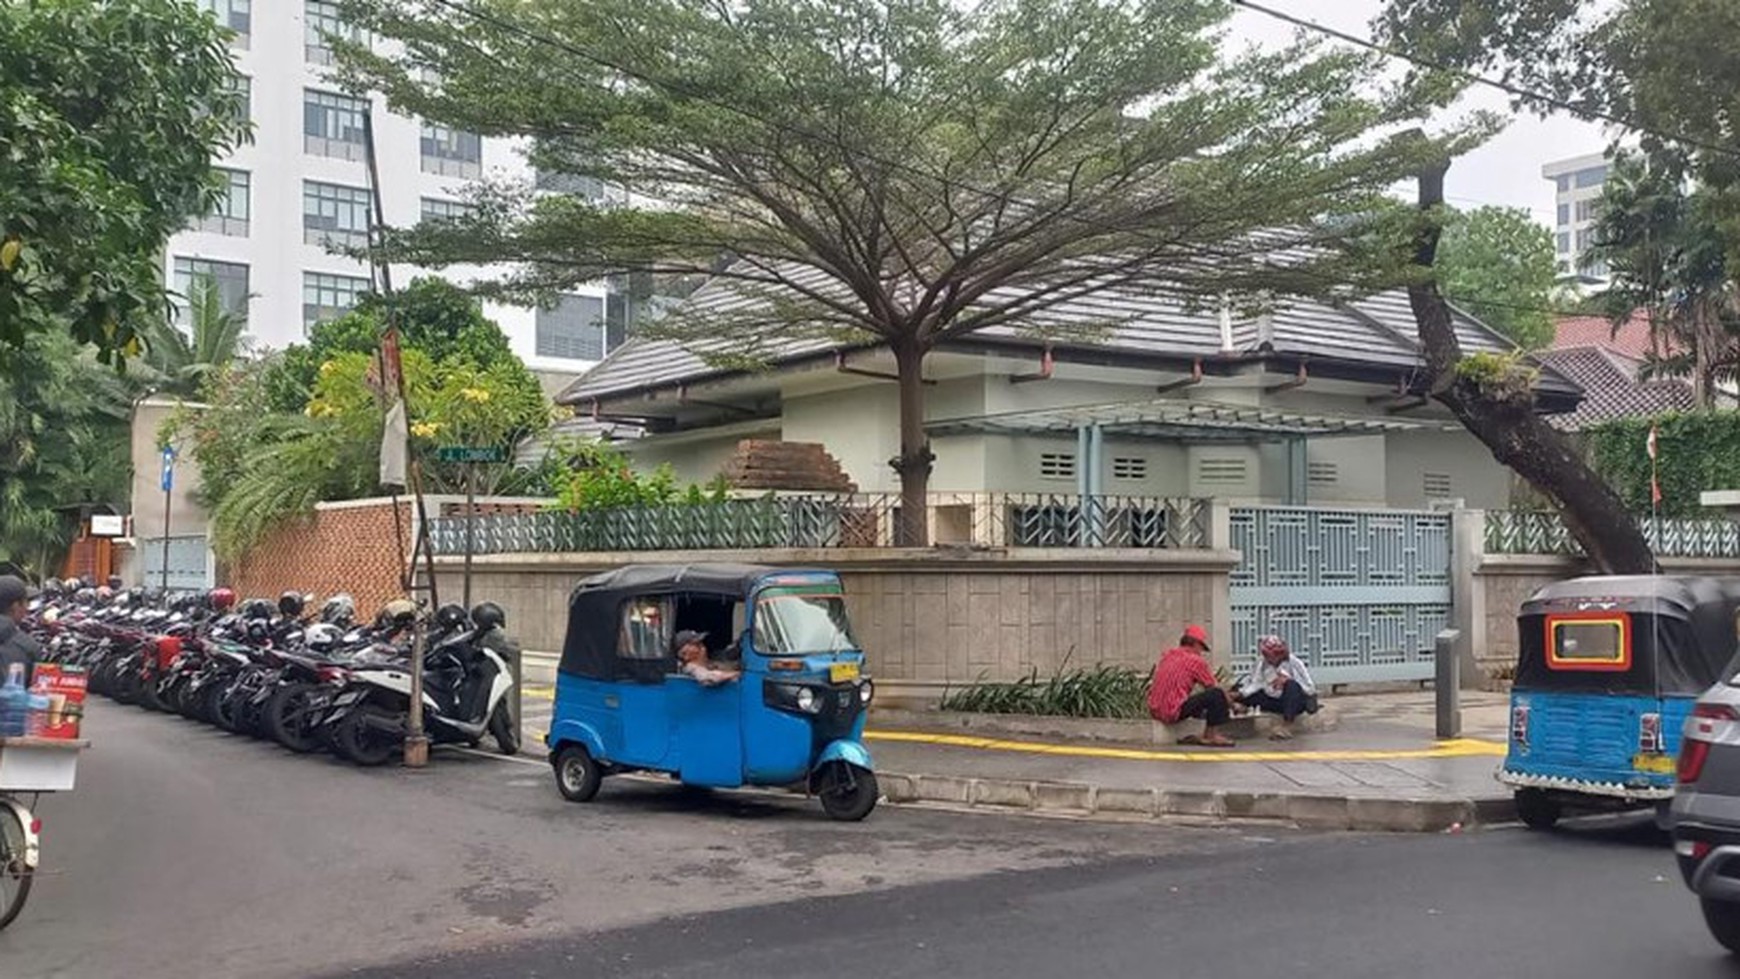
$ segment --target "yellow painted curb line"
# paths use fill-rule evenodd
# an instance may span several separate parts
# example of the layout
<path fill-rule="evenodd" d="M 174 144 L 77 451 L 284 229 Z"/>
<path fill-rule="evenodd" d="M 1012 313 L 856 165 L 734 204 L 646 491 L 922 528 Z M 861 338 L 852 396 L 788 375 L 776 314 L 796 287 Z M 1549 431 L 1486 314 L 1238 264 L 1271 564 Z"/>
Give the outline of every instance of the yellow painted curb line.
<path fill-rule="evenodd" d="M 1468 757 L 1503 757 L 1507 749 L 1503 743 L 1472 739 L 1443 740 L 1428 748 L 1408 749 L 1266 751 L 1246 751 L 1235 748 L 1206 751 L 1161 750 L 1052 744 L 957 735 L 896 731 L 866 731 L 864 738 L 871 741 L 926 744 L 985 750 L 1062 756 L 1147 761 L 1206 762 L 1372 761 Z"/>

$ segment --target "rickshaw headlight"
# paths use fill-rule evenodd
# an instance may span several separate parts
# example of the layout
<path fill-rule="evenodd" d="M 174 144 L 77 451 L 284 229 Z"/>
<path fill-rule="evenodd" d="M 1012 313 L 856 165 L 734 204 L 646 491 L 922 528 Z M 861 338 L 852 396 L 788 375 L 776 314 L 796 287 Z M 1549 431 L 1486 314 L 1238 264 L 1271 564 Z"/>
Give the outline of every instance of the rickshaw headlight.
<path fill-rule="evenodd" d="M 859 690 L 859 696 L 861 704 L 866 705 L 870 704 L 873 697 L 873 685 L 870 680 L 866 680 L 861 683 Z"/>
<path fill-rule="evenodd" d="M 799 687 L 795 695 L 795 702 L 799 709 L 808 713 L 814 713 L 819 710 L 820 704 L 813 690 L 807 687 Z"/>

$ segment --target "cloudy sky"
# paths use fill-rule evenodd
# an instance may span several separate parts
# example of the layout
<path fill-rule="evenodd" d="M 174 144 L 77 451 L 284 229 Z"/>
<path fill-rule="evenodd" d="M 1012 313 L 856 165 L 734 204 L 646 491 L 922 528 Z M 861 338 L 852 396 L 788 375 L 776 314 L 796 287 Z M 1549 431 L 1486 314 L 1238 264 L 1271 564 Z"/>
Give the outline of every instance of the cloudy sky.
<path fill-rule="evenodd" d="M 1553 186 L 1539 175 L 1544 162 L 1603 151 L 1608 141 L 1601 127 L 1562 114 L 1543 119 L 1531 114 L 1518 115 L 1500 135 L 1455 162 L 1448 174 L 1446 192 L 1452 204 L 1467 208 L 1488 203 L 1529 209 L 1542 224 L 1553 223 Z M 1263 0 L 1263 5 L 1358 36 L 1372 37 L 1370 22 L 1382 7 L 1382 0 Z M 1293 38 L 1294 26 L 1249 10 L 1240 9 L 1230 24 L 1234 43 L 1283 44 Z M 1478 88 L 1466 95 L 1459 111 L 1487 109 L 1510 114 L 1508 97 L 1497 90 Z"/>

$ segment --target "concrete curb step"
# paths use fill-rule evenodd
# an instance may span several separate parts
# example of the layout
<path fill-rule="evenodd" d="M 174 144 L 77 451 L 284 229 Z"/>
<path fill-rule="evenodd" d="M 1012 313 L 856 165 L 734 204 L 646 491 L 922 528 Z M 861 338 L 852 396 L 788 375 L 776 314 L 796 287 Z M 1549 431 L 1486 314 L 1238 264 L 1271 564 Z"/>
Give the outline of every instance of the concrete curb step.
<path fill-rule="evenodd" d="M 933 802 L 997 811 L 1025 811 L 1122 819 L 1179 816 L 1215 819 L 1268 819 L 1286 821 L 1305 828 L 1385 832 L 1440 832 L 1458 826 L 1465 828 L 1514 820 L 1514 805 L 1509 797 L 1471 798 L 1393 798 L 1211 790 L 1112 788 L 1088 784 L 877 772 L 883 795 L 890 803 Z"/>
<path fill-rule="evenodd" d="M 1185 721 L 1172 725 L 1146 719 L 1107 719 L 909 709 L 872 706 L 871 721 L 876 728 L 945 733 L 964 733 L 979 736 L 1023 739 L 1050 738 L 1124 745 L 1167 746 L 1178 744 L 1182 735 L 1202 733 L 1201 721 Z M 1224 729 L 1234 740 L 1249 741 L 1265 737 L 1281 724 L 1281 716 L 1264 713 L 1236 715 Z M 1334 708 L 1326 704 L 1318 714 L 1300 718 L 1298 728 L 1308 734 L 1336 730 L 1339 719 Z"/>

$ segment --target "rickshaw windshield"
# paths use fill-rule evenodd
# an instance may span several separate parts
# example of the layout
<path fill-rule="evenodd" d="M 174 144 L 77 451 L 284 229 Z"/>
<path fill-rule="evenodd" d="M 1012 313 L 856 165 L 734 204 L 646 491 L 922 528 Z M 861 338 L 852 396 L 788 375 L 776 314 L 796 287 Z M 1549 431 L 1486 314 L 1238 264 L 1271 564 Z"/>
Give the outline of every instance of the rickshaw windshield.
<path fill-rule="evenodd" d="M 755 602 L 754 645 L 758 652 L 773 656 L 855 651 L 859 648 L 850 626 L 843 596 L 837 592 L 781 588 L 764 591 Z"/>

